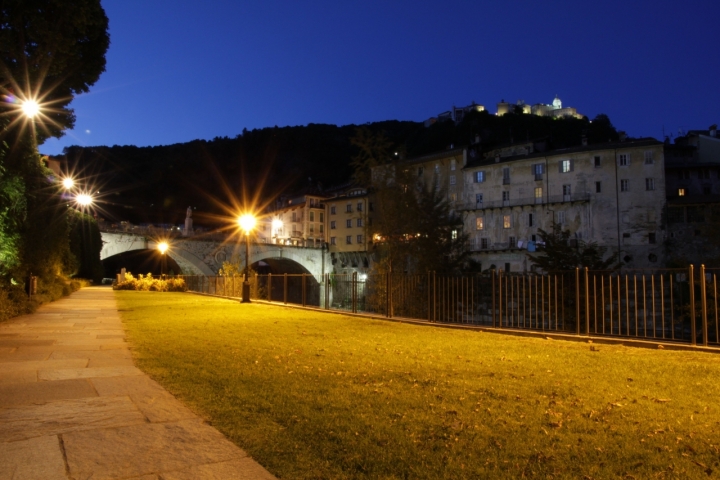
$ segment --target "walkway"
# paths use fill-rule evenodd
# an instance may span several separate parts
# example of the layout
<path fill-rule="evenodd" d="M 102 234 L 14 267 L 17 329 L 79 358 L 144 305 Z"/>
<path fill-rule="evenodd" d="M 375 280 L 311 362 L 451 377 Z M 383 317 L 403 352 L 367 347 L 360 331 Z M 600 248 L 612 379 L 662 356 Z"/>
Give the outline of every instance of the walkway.
<path fill-rule="evenodd" d="M 34 314 L 16 318 L 0 324 L 0 479 L 104 479 L 135 478 L 145 480 L 214 479 L 275 479 L 267 471 L 216 430 L 205 423 L 155 382 L 134 366 L 112 290 L 107 287 L 93 287 L 80 290 L 69 297 L 42 307 Z"/>

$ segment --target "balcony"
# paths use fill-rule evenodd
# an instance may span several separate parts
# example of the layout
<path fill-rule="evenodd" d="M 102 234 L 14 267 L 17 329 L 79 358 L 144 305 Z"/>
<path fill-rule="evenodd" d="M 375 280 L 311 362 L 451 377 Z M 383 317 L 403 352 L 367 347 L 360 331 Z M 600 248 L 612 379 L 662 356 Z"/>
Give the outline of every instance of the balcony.
<path fill-rule="evenodd" d="M 548 204 L 568 203 L 579 202 L 588 202 L 590 199 L 590 193 L 575 193 L 570 195 L 552 195 L 547 198 L 526 197 L 522 198 L 492 201 L 474 202 L 466 202 L 460 205 L 459 210 L 483 210 L 522 206 L 526 206 Z"/>

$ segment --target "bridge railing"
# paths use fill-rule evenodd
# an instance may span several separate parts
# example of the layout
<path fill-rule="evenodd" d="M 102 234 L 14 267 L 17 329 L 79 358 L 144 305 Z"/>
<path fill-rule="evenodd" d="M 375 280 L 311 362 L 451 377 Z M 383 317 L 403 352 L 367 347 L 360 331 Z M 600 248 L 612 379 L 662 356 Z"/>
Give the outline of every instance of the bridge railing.
<path fill-rule="evenodd" d="M 277 303 L 296 304 L 330 310 L 371 313 L 388 317 L 402 317 L 441 323 L 478 325 L 502 329 L 553 332 L 582 336 L 619 337 L 720 347 L 720 301 L 718 279 L 719 269 L 690 266 L 682 269 L 625 270 L 608 272 L 583 269 L 545 273 L 505 273 L 501 271 L 467 276 L 437 274 L 433 272 L 415 275 L 395 274 L 360 275 L 356 273 L 344 275 L 325 274 L 319 283 L 312 274 L 254 275 L 250 277 L 251 298 Z M 242 276 L 185 276 L 189 290 L 230 297 L 242 297 Z"/>

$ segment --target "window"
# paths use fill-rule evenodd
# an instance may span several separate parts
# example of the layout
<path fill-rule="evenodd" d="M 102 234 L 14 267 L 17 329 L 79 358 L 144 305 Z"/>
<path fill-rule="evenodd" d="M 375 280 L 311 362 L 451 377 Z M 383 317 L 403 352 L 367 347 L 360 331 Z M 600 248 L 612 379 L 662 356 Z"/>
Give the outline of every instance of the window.
<path fill-rule="evenodd" d="M 648 243 L 651 244 L 656 244 L 656 233 L 652 232 L 648 234 Z"/>
<path fill-rule="evenodd" d="M 712 192 L 712 187 L 709 185 L 704 185 L 703 188 L 703 194 L 706 195 L 710 195 Z"/>
<path fill-rule="evenodd" d="M 566 184 L 562 186 L 563 192 L 563 201 L 570 201 L 571 199 L 571 186 L 570 184 Z"/>
<path fill-rule="evenodd" d="M 321 224 L 319 226 L 319 232 L 322 233 L 324 232 L 324 226 L 325 225 Z"/>
<path fill-rule="evenodd" d="M 653 153 L 652 151 L 645 151 L 644 154 L 644 164 L 654 164 Z"/>
<path fill-rule="evenodd" d="M 363 222 L 360 218 L 356 220 L 356 225 L 357 227 L 361 227 L 363 226 Z"/>
<path fill-rule="evenodd" d="M 456 183 L 456 176 L 454 175 L 450 175 L 449 180 L 449 184 L 451 185 L 455 185 Z"/>
<path fill-rule="evenodd" d="M 351 213 L 352 211 L 352 204 L 348 203 L 346 206 L 346 211 L 347 213 Z"/>
<path fill-rule="evenodd" d="M 600 193 L 602 192 L 601 183 L 600 181 L 596 181 L 595 184 L 595 189 L 596 193 Z"/>
<path fill-rule="evenodd" d="M 486 238 L 481 238 L 481 242 L 480 247 L 482 249 L 488 249 L 488 239 Z"/>
<path fill-rule="evenodd" d="M 594 156 L 594 167 L 597 168 L 601 167 L 601 157 L 599 156 Z"/>
<path fill-rule="evenodd" d="M 309 230 L 311 234 L 314 233 L 314 224 L 311 223 L 309 227 Z"/>
<path fill-rule="evenodd" d="M 534 175 L 535 180 L 538 181 L 543 179 L 544 168 L 544 164 L 540 163 L 532 165 L 532 172 Z"/>
<path fill-rule="evenodd" d="M 562 160 L 559 165 L 560 165 L 560 172 L 563 173 L 568 173 L 573 171 L 573 165 L 572 160 Z"/>
<path fill-rule="evenodd" d="M 309 218 L 310 222 L 314 222 L 315 220 L 314 212 L 312 211 L 310 212 L 309 213 Z"/>
<path fill-rule="evenodd" d="M 625 192 L 629 191 L 629 180 L 625 179 L 624 179 L 620 181 L 621 191 L 621 192 Z"/>
<path fill-rule="evenodd" d="M 453 240 L 457 239 L 458 233 L 458 231 L 454 229 L 451 232 L 451 237 Z"/>
<path fill-rule="evenodd" d="M 652 178 L 646 178 L 645 181 L 646 187 L 646 191 L 650 191 L 655 190 L 654 179 Z"/>
<path fill-rule="evenodd" d="M 330 244 L 332 245 L 336 245 L 336 237 L 332 236 L 331 238 L 330 236 Z"/>
<path fill-rule="evenodd" d="M 690 179 L 690 173 L 689 169 L 682 169 L 678 172 L 680 180 L 681 179 Z"/>
<path fill-rule="evenodd" d="M 699 173 L 699 178 L 702 179 L 710 179 L 710 170 L 705 168 L 703 169 L 701 169 Z"/>
<path fill-rule="evenodd" d="M 434 169 L 435 174 L 439 174 L 440 172 L 440 166 L 439 164 L 435 164 Z"/>
<path fill-rule="evenodd" d="M 324 212 L 320 212 L 319 215 L 319 220 L 320 222 L 324 222 Z"/>
<path fill-rule="evenodd" d="M 455 171 L 456 169 L 456 161 L 455 159 L 451 159 L 450 164 L 450 169 L 451 171 Z"/>
<path fill-rule="evenodd" d="M 621 166 L 628 166 L 629 164 L 629 158 L 628 154 L 619 154 L 618 159 L 620 167 Z"/>
<path fill-rule="evenodd" d="M 371 202 L 369 202 L 369 206 L 368 210 L 371 212 L 375 211 L 374 210 L 373 207 L 373 203 Z"/>
<path fill-rule="evenodd" d="M 535 216 L 533 213 L 529 213 L 528 216 L 528 226 L 531 227 L 535 226 Z"/>
<path fill-rule="evenodd" d="M 505 272 L 510 272 L 511 270 L 511 264 L 509 263 L 505 263 Z"/>
<path fill-rule="evenodd" d="M 418 171 L 418 176 L 422 176 L 424 172 L 424 168 L 421 166 L 422 167 L 418 167 L 417 173 Z"/>
<path fill-rule="evenodd" d="M 565 224 L 565 212 L 563 211 L 558 211 L 557 214 L 557 223 L 562 225 Z"/>
<path fill-rule="evenodd" d="M 686 194 L 686 189 L 684 188 L 679 188 L 678 191 L 678 196 L 685 196 Z"/>
<path fill-rule="evenodd" d="M 478 172 L 474 172 L 473 177 L 474 183 L 480 183 L 484 182 L 486 177 L 485 175 L 485 171 L 476 171 Z"/>
<path fill-rule="evenodd" d="M 511 215 L 504 215 L 503 218 L 503 227 L 504 229 L 508 229 L 511 228 Z"/>
<path fill-rule="evenodd" d="M 346 244 L 350 245 L 351 243 L 352 245 L 352 237 L 351 235 L 347 235 L 346 238 Z"/>
<path fill-rule="evenodd" d="M 509 201 L 509 191 L 503 191 L 502 193 L 502 197 L 503 201 Z"/>
<path fill-rule="evenodd" d="M 352 228 L 352 219 L 347 219 L 346 222 L 346 228 Z"/>
<path fill-rule="evenodd" d="M 510 168 L 508 167 L 504 167 L 503 170 L 503 184 L 510 184 Z"/>
<path fill-rule="evenodd" d="M 476 217 L 476 230 L 483 230 L 484 228 L 484 217 Z"/>
<path fill-rule="evenodd" d="M 330 228 L 332 229 L 336 229 L 336 221 L 331 221 L 330 224 Z"/>
<path fill-rule="evenodd" d="M 516 248 L 517 246 L 517 240 L 515 236 L 510 236 L 508 242 L 509 249 L 510 248 Z"/>
<path fill-rule="evenodd" d="M 358 202 L 357 205 L 357 210 L 358 212 L 362 212 L 363 210 L 363 202 Z"/>
<path fill-rule="evenodd" d="M 477 193 L 475 197 L 477 207 L 481 207 L 483 202 L 483 194 L 481 193 Z"/>
<path fill-rule="evenodd" d="M 330 213 L 331 215 L 335 215 L 336 213 L 336 206 L 334 205 L 333 204 L 330 208 Z"/>
<path fill-rule="evenodd" d="M 534 189 L 534 193 L 535 203 L 542 203 L 543 192 L 543 188 L 541 187 L 537 187 Z"/>
<path fill-rule="evenodd" d="M 292 212 L 291 216 L 292 220 L 292 222 L 296 222 L 297 221 L 297 217 L 296 212 Z"/>
<path fill-rule="evenodd" d="M 356 239 L 358 244 L 362 244 L 363 242 L 363 235 L 357 235 L 357 239 Z"/>
<path fill-rule="evenodd" d="M 449 199 L 451 202 L 455 202 L 457 199 L 457 195 L 456 193 L 453 193 L 449 194 Z"/>

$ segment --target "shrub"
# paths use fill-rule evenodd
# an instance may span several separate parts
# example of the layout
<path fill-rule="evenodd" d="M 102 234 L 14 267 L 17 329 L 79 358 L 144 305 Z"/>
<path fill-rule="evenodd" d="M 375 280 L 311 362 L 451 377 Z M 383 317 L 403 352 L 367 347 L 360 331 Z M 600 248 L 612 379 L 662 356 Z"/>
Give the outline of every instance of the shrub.
<path fill-rule="evenodd" d="M 187 291 L 187 285 L 183 278 L 171 278 L 163 279 L 154 277 L 149 272 L 146 277 L 141 274 L 136 278 L 130 273 L 126 273 L 124 278 L 113 286 L 113 289 L 118 290 L 154 291 L 165 292 L 170 291 L 179 292 L 183 292 Z"/>

